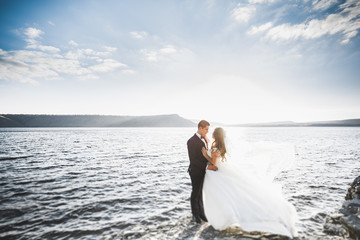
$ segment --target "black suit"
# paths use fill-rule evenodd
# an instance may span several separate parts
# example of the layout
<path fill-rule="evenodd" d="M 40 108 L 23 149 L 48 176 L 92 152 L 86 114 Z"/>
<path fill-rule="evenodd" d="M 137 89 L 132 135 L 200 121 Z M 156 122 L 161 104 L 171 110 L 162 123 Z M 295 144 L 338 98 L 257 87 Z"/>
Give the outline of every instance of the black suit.
<path fill-rule="evenodd" d="M 190 163 L 188 171 L 191 179 L 192 184 L 191 203 L 192 215 L 199 217 L 205 217 L 204 208 L 203 209 L 202 191 L 204 179 L 207 163 L 207 159 L 203 156 L 202 151 L 202 147 L 206 147 L 204 142 L 195 134 L 187 142 L 188 153 L 189 155 Z"/>

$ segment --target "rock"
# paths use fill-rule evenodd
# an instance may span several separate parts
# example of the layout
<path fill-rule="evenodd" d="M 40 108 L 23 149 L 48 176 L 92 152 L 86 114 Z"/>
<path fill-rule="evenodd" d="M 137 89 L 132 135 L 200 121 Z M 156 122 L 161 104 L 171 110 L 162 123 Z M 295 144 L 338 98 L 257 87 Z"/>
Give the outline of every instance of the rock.
<path fill-rule="evenodd" d="M 357 200 L 349 200 L 344 202 L 342 208 L 338 211 L 341 213 L 346 216 L 351 215 L 356 215 L 360 214 L 360 199 L 355 199 Z"/>
<path fill-rule="evenodd" d="M 346 195 L 345 200 L 347 200 L 360 199 L 360 176 L 358 176 L 353 182 L 348 190 L 347 194 Z"/>
<path fill-rule="evenodd" d="M 326 217 L 324 225 L 323 230 L 326 234 L 339 236 L 346 237 L 349 235 L 347 230 L 343 227 L 341 223 L 342 223 L 341 219 L 343 215 L 341 214 L 335 213 Z"/>
<path fill-rule="evenodd" d="M 341 236 L 345 238 L 345 237 L 349 237 L 353 239 L 360 240 L 360 176 L 353 181 L 346 195 L 345 200 L 346 200 L 343 204 L 341 209 L 334 213 L 326 217 L 323 231 L 328 234 L 333 235 Z"/>

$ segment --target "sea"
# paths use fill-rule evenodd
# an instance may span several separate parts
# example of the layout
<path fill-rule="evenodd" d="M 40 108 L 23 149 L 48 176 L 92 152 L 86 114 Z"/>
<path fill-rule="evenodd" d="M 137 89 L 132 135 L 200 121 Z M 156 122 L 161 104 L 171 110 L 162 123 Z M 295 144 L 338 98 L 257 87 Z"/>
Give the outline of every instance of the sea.
<path fill-rule="evenodd" d="M 195 132 L 196 128 L 0 128 L 0 239 L 174 239 L 243 239 L 241 233 L 214 230 L 208 223 L 196 224 L 191 220 L 190 200 L 191 184 L 187 169 L 189 163 L 186 142 Z M 257 127 L 252 128 L 240 127 L 224 128 L 233 138 L 232 144 L 241 148 L 242 142 L 253 143 L 259 142 L 290 143 L 296 148 L 292 166 L 278 174 L 274 181 L 282 185 L 284 195 L 296 208 L 299 218 L 297 225 L 300 239 L 342 239 L 337 236 L 328 236 L 323 231 L 323 223 L 327 215 L 337 211 L 341 206 L 347 191 L 354 178 L 360 175 L 360 128 L 354 127 Z"/>

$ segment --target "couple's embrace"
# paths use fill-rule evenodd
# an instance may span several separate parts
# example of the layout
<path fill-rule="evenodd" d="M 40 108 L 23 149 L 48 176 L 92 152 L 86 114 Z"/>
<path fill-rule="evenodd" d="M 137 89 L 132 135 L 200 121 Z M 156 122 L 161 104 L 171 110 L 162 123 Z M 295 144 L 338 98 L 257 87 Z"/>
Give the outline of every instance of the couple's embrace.
<path fill-rule="evenodd" d="M 206 136 L 209 130 L 210 123 L 202 119 L 198 125 L 198 131 L 188 140 L 187 144 L 190 163 L 188 171 L 192 182 L 191 204 L 191 208 L 194 220 L 198 223 L 202 221 L 209 222 L 216 230 L 223 230 L 229 227 L 236 226 L 247 232 L 268 232 L 293 237 L 296 233 L 295 226 L 296 214 L 296 210 L 283 196 L 281 190 L 271 181 L 265 182 L 238 168 L 227 157 L 227 151 L 225 141 L 225 133 L 223 128 L 216 128 L 212 134 L 213 142 L 209 147 L 209 140 Z"/>

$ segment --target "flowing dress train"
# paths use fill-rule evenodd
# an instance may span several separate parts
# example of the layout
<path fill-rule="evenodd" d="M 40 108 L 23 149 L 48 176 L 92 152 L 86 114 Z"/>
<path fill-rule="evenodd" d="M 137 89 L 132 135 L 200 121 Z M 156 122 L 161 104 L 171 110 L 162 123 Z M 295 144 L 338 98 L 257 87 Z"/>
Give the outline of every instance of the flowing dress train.
<path fill-rule="evenodd" d="M 237 226 L 247 232 L 257 231 L 274 233 L 291 237 L 296 236 L 295 223 L 297 216 L 296 211 L 293 205 L 288 202 L 283 195 L 281 186 L 277 184 L 265 177 L 260 177 L 243 170 L 237 167 L 229 161 L 222 161 L 218 158 L 217 163 L 218 171 L 207 170 L 205 176 L 203 189 L 204 207 L 208 221 L 216 230 L 223 230 L 232 226 Z M 208 154 L 211 154 L 209 150 Z"/>

